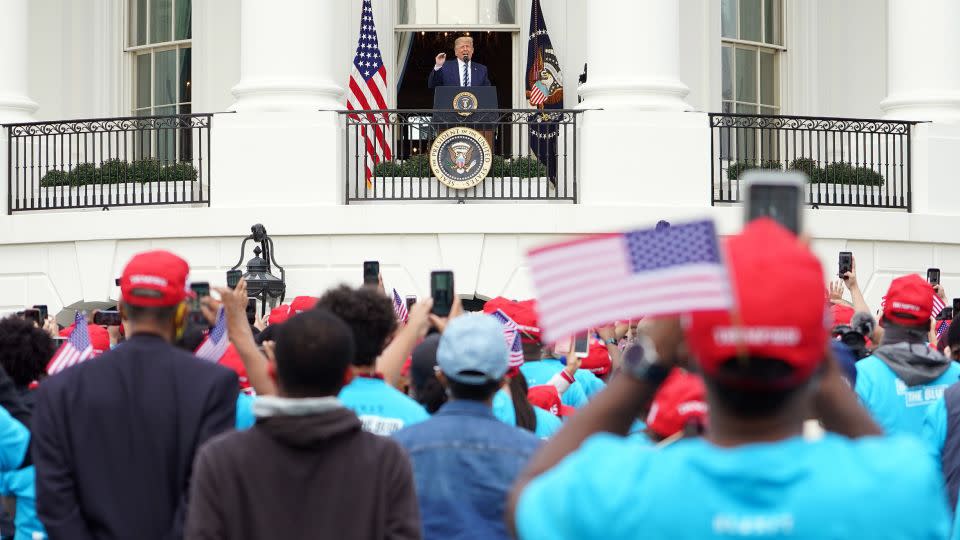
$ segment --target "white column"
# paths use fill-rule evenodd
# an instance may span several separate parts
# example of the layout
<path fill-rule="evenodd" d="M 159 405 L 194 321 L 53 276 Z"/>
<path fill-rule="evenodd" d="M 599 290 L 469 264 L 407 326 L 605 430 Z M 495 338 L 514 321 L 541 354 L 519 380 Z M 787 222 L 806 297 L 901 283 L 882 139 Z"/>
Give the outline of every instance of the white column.
<path fill-rule="evenodd" d="M 331 46 L 331 40 L 341 36 L 346 22 L 342 17 L 340 2 L 332 0 L 241 0 L 240 64 L 241 80 L 231 91 L 237 100 L 231 108 L 239 112 L 250 111 L 315 111 L 319 109 L 338 109 L 344 107 L 343 81 L 337 80 L 342 66 L 351 60 L 332 54 L 342 48 Z"/>
<path fill-rule="evenodd" d="M 960 34 L 957 30 L 957 24 L 960 19 L 960 3 L 955 0 L 888 0 L 887 43 L 887 71 L 888 95 L 881 105 L 889 118 L 896 119 L 955 123 L 960 122 Z"/>
<path fill-rule="evenodd" d="M 601 5 L 589 7 L 586 15 L 588 80 L 580 89 L 583 108 L 627 108 L 643 110 L 680 111 L 692 109 L 684 100 L 690 89 L 679 80 L 680 5 L 676 0 L 605 0 Z"/>
<path fill-rule="evenodd" d="M 706 114 L 689 112 L 691 108 L 684 100 L 689 88 L 679 79 L 680 4 L 678 0 L 605 0 L 601 8 L 593 6 L 587 10 L 587 45 L 588 79 L 580 90 L 584 112 L 578 148 L 580 161 L 579 190 L 581 204 L 598 206 L 621 206 L 626 205 L 658 207 L 653 211 L 665 216 L 673 215 L 676 208 L 699 208 L 709 204 L 710 176 L 710 134 Z"/>
<path fill-rule="evenodd" d="M 27 32 L 28 22 L 28 0 L 0 0 L 0 123 L 8 122 L 10 123 L 32 121 L 32 113 L 39 107 L 28 96 L 28 52 L 27 48 L 28 38 Z"/>

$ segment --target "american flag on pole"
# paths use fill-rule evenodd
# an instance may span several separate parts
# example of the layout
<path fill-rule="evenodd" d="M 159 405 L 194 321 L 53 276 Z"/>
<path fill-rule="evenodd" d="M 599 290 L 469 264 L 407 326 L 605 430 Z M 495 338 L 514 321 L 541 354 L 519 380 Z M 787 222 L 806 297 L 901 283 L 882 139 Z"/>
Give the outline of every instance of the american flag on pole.
<path fill-rule="evenodd" d="M 937 322 L 936 331 L 936 336 L 938 340 L 949 328 L 951 324 L 951 320 L 941 320 Z"/>
<path fill-rule="evenodd" d="M 620 319 L 680 313 L 697 310 L 730 309 L 733 304 L 733 295 L 727 271 L 722 261 L 713 221 L 705 220 L 659 230 L 653 229 L 589 236 L 531 250 L 527 257 L 534 286 L 538 294 L 538 309 L 545 343 L 550 343 L 588 328 L 596 327 Z"/>
<path fill-rule="evenodd" d="M 66 341 L 57 351 L 48 363 L 47 370 L 48 375 L 53 375 L 65 369 L 91 358 L 95 353 L 91 343 L 85 313 L 78 310 L 75 316 L 75 327 Z"/>
<path fill-rule="evenodd" d="M 518 325 L 507 315 L 502 310 L 498 309 L 490 315 L 499 321 L 504 327 L 504 336 L 509 352 L 508 367 L 518 367 L 524 364 L 524 359 L 521 338 Z"/>
<path fill-rule="evenodd" d="M 379 48 L 372 7 L 370 0 L 364 0 L 362 7 L 360 34 L 348 86 L 347 110 L 387 110 L 387 105 L 384 97 L 387 93 L 386 86 L 386 71 Z M 390 146 L 391 134 L 389 128 L 389 116 L 385 113 L 364 113 L 362 119 L 360 114 L 349 116 L 357 125 L 364 150 L 365 183 L 370 187 L 374 167 L 379 162 L 392 160 L 392 155 Z"/>
<path fill-rule="evenodd" d="M 227 330 L 225 312 L 222 306 L 218 313 L 217 319 L 214 326 L 195 351 L 195 356 L 201 359 L 214 363 L 218 362 L 226 351 L 230 343 Z"/>
<path fill-rule="evenodd" d="M 392 295 L 394 311 L 399 322 L 404 324 L 407 320 L 409 314 L 404 299 L 400 296 L 394 287 Z"/>

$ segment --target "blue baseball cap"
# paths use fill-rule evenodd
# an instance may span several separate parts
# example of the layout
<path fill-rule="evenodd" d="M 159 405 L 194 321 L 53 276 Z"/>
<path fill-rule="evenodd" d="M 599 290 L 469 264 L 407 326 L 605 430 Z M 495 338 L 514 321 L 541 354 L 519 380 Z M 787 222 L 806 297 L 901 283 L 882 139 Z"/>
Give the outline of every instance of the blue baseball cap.
<path fill-rule="evenodd" d="M 441 337 L 437 352 L 437 364 L 447 378 L 462 384 L 473 385 L 480 385 L 499 380 L 504 376 L 508 368 L 508 351 L 504 337 L 503 325 L 490 315 L 478 314 L 468 314 L 456 318 L 450 321 Z"/>

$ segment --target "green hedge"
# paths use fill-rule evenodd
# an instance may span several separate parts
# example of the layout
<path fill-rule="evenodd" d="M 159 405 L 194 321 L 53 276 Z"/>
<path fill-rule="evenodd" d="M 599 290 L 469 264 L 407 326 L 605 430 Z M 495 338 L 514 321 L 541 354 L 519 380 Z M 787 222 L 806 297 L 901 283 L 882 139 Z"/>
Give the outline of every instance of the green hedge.
<path fill-rule="evenodd" d="M 547 175 L 547 167 L 533 156 L 516 158 L 511 160 L 495 155 L 492 159 L 490 170 L 486 177 L 504 177 L 537 178 Z M 423 153 L 405 160 L 395 160 L 381 162 L 375 165 L 373 173 L 374 177 L 427 177 L 432 176 L 428 156 Z"/>
<path fill-rule="evenodd" d="M 183 162 L 166 165 L 159 160 L 151 159 L 129 162 L 117 159 L 104 161 L 99 167 L 92 163 L 83 163 L 76 165 L 71 171 L 50 170 L 40 179 L 40 187 L 73 186 L 116 184 L 128 182 L 144 183 L 153 182 L 195 181 L 198 176 L 198 171 L 192 164 Z"/>
<path fill-rule="evenodd" d="M 797 158 L 788 164 L 787 170 L 796 170 L 804 173 L 811 183 L 826 183 L 848 185 L 882 186 L 886 183 L 883 175 L 869 167 L 856 167 L 848 163 L 843 162 L 831 163 L 822 168 L 815 160 L 808 158 Z M 752 169 L 758 169 L 776 170 L 783 169 L 781 162 L 774 160 L 765 160 L 758 164 L 752 161 L 731 163 L 727 170 L 727 176 L 729 180 L 736 180 L 746 171 Z"/>

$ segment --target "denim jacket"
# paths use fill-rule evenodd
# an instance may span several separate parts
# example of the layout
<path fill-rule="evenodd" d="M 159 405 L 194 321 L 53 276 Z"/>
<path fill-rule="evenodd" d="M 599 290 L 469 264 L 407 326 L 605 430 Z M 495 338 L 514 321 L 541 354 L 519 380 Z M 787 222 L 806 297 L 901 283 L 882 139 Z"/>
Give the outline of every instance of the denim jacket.
<path fill-rule="evenodd" d="M 509 538 L 503 522 L 504 505 L 510 487 L 541 441 L 531 433 L 495 419 L 489 404 L 467 400 L 450 400 L 430 419 L 397 432 L 394 437 L 408 452 L 412 461 L 424 535 L 424 539 L 490 539 Z"/>

